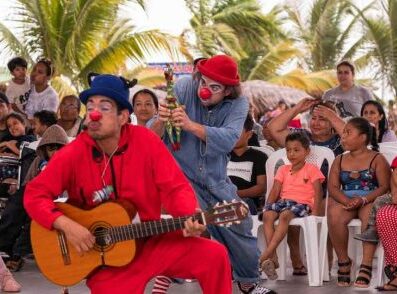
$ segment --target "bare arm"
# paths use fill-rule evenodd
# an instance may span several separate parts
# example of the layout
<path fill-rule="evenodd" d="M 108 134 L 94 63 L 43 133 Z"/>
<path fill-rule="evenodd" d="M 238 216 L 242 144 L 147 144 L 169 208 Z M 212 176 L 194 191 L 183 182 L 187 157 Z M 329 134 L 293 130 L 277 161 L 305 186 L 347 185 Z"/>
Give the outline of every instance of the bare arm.
<path fill-rule="evenodd" d="M 271 135 L 279 146 L 284 147 L 286 138 L 289 133 L 288 124 L 295 116 L 309 109 L 313 105 L 318 101 L 309 98 L 305 98 L 300 101 L 293 107 L 283 112 L 277 117 L 271 120 L 268 126 L 270 131 Z"/>
<path fill-rule="evenodd" d="M 313 184 L 314 189 L 315 193 L 314 204 L 313 208 L 312 215 L 319 216 L 320 216 L 321 208 L 321 204 L 323 197 L 323 193 L 322 186 L 320 180 L 316 180 Z"/>
<path fill-rule="evenodd" d="M 256 185 L 246 189 L 242 189 L 237 191 L 238 196 L 241 197 L 255 198 L 259 197 L 264 196 L 266 189 L 266 175 L 260 175 L 256 177 Z"/>
<path fill-rule="evenodd" d="M 282 188 L 281 183 L 277 180 L 275 180 L 272 187 L 271 191 L 266 202 L 268 204 L 269 204 L 273 203 L 277 201 L 280 195 L 281 189 Z"/>

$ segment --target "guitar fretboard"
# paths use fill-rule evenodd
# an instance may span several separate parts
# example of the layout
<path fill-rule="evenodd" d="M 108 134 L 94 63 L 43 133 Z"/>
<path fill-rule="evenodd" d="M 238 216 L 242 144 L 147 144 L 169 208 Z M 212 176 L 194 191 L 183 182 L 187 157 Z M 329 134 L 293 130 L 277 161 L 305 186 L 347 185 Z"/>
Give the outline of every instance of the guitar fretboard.
<path fill-rule="evenodd" d="M 175 218 L 162 219 L 158 221 L 151 221 L 140 223 L 113 227 L 109 229 L 107 233 L 111 238 L 111 243 L 115 243 L 117 242 L 148 237 L 151 236 L 161 234 L 178 230 L 184 228 L 184 223 L 188 218 L 192 218 L 193 220 L 197 220 L 201 223 L 203 223 L 203 218 L 201 212 L 191 216 L 187 216 Z"/>

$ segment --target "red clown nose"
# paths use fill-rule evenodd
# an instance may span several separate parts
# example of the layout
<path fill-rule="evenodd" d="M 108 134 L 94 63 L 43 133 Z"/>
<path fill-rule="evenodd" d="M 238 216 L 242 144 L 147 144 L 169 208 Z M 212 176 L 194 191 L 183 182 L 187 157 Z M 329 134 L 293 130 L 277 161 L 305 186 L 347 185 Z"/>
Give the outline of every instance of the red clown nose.
<path fill-rule="evenodd" d="M 207 88 L 201 88 L 199 92 L 199 97 L 204 100 L 207 100 L 211 98 L 212 94 L 212 92 Z"/>
<path fill-rule="evenodd" d="M 101 113 L 97 111 L 94 111 L 90 113 L 89 116 L 92 121 L 98 121 L 102 118 L 102 114 Z"/>

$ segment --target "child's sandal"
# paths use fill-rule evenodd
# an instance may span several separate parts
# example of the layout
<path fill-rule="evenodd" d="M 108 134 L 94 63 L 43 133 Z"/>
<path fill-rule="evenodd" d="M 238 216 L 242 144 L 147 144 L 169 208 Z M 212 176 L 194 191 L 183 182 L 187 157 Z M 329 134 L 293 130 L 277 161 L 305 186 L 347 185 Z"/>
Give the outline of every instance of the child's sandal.
<path fill-rule="evenodd" d="M 276 267 L 274 261 L 271 259 L 267 259 L 260 264 L 261 269 L 267 276 L 269 280 L 276 280 L 278 277 L 276 270 Z"/>
<path fill-rule="evenodd" d="M 338 270 L 337 275 L 338 273 L 337 281 L 337 285 L 341 287 L 349 287 L 351 282 L 351 268 L 352 262 L 350 258 L 349 261 L 345 262 L 338 262 L 338 267 L 345 267 L 350 266 L 349 270 L 348 271 L 344 271 Z"/>
<path fill-rule="evenodd" d="M 358 276 L 355 281 L 354 286 L 360 288 L 368 288 L 370 284 L 370 281 L 372 277 L 372 266 L 361 264 Z"/>

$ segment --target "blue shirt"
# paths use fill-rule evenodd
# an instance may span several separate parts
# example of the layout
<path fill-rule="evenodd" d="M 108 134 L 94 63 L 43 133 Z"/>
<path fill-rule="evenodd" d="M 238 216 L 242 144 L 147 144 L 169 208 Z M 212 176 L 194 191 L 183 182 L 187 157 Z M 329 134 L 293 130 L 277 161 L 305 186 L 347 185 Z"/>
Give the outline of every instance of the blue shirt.
<path fill-rule="evenodd" d="M 226 185 L 234 186 L 227 177 L 226 167 L 229 159 L 229 155 L 240 136 L 248 111 L 248 100 L 244 97 L 240 97 L 236 99 L 225 99 L 210 108 L 203 106 L 197 94 L 198 82 L 189 77 L 178 80 L 174 87 L 174 92 L 180 104 L 184 105 L 187 114 L 191 120 L 204 126 L 206 131 L 206 141 L 203 141 L 199 138 L 191 133 L 186 131 L 182 131 L 181 136 L 181 149 L 178 151 L 171 151 L 187 177 L 194 183 L 211 190 Z M 171 150 L 167 135 L 164 140 Z"/>

